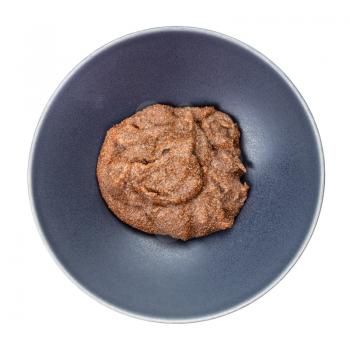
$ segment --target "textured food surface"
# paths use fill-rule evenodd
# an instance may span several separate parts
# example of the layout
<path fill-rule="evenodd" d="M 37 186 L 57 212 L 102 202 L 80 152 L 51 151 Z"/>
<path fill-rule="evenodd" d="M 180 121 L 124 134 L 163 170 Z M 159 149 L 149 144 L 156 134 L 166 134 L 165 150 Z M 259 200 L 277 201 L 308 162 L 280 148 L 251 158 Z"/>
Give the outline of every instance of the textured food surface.
<path fill-rule="evenodd" d="M 142 110 L 109 129 L 100 152 L 97 167 L 97 176 L 101 193 L 111 211 L 124 222 L 142 231 L 153 234 L 169 235 L 177 239 L 186 240 L 191 238 L 205 236 L 211 233 L 231 227 L 247 197 L 249 186 L 245 183 L 241 183 L 240 177 L 247 171 L 240 159 L 240 130 L 228 115 L 211 107 L 174 107 L 156 104 Z"/>

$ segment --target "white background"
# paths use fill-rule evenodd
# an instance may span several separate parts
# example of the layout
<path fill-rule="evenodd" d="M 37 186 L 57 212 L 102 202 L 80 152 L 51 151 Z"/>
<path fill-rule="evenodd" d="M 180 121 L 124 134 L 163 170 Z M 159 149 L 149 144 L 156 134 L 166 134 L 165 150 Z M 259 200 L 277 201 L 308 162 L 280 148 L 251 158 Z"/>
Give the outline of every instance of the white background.
<path fill-rule="evenodd" d="M 350 231 L 349 227 L 350 207 L 349 203 L 350 99 L 350 15 L 345 1 L 226 1 L 133 1 L 33 1 L 1 1 L 0 18 L 1 53 L 0 60 L 1 155 L 0 288 L 0 349 L 9 349 L 178 349 L 182 348 L 221 349 L 229 348 L 244 349 L 350 349 Z M 271 59 L 291 78 L 306 100 L 314 116 L 322 138 L 326 161 L 326 191 L 321 215 L 313 237 L 305 252 L 296 265 L 282 282 L 261 299 L 240 311 L 214 320 L 192 324 L 160 324 L 138 320 L 118 313 L 96 302 L 74 285 L 57 266 L 41 241 L 31 215 L 27 193 L 26 173 L 30 146 L 34 130 L 44 106 L 57 85 L 74 66 L 95 49 L 118 37 L 137 30 L 166 25 L 187 25 L 215 30 L 235 37 L 253 46 Z"/>

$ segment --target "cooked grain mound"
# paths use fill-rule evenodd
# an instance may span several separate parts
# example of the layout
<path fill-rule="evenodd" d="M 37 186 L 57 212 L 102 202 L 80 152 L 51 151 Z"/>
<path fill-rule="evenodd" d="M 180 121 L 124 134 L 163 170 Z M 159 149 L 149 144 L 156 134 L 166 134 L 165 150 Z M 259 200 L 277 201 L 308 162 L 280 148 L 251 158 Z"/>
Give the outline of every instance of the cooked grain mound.
<path fill-rule="evenodd" d="M 247 171 L 241 161 L 239 144 L 240 134 L 238 127 L 229 116 L 211 107 L 186 107 L 176 108 L 157 104 L 146 108 L 112 127 L 108 132 L 100 152 L 97 167 L 97 175 L 101 193 L 111 211 L 120 219 L 131 226 L 148 233 L 166 235 L 183 240 L 206 235 L 232 226 L 247 197 L 249 186 L 241 183 L 240 177 Z"/>

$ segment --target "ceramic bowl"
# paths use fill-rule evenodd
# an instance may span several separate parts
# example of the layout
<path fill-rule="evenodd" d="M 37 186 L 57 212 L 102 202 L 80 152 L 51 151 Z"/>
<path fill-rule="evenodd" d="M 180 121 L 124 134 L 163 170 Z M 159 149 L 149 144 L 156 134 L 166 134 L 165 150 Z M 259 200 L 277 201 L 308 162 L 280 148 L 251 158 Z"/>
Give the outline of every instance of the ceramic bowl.
<path fill-rule="evenodd" d="M 275 285 L 291 268 L 303 251 L 314 229 L 321 205 L 324 185 L 324 165 L 320 139 L 312 116 L 303 99 L 289 79 L 270 61 L 257 51 L 237 40 L 211 31 L 181 27 L 172 27 L 147 30 L 115 40 L 90 55 L 65 78 L 47 105 L 34 136 L 29 166 L 29 188 L 34 214 L 40 230 L 55 258 L 73 280 L 96 299 L 122 312 L 145 319 L 168 322 L 188 322 L 208 319 L 232 312 L 254 301 Z M 106 132 L 114 124 L 133 114 L 136 110 L 154 103 L 163 103 L 175 106 L 213 105 L 231 116 L 241 127 L 243 160 L 248 169 L 245 179 L 251 187 L 248 199 L 233 228 L 206 237 L 185 242 L 145 234 L 121 222 L 108 209 L 100 194 L 95 174 L 97 157 Z"/>

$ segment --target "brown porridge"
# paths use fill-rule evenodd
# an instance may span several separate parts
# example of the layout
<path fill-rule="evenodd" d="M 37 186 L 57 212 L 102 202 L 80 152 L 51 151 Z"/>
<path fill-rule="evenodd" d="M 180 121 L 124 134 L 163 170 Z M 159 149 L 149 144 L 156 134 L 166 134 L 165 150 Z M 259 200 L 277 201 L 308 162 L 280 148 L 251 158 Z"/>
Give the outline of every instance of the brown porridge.
<path fill-rule="evenodd" d="M 186 240 L 191 238 L 205 236 L 232 226 L 247 197 L 249 186 L 239 180 L 246 170 L 240 158 L 240 130 L 228 115 L 211 107 L 182 107 L 176 108 L 165 105 L 156 104 L 142 110 L 109 129 L 100 152 L 97 167 L 97 176 L 101 193 L 109 208 L 119 219 L 132 226 L 147 233 L 169 235 L 177 239 Z"/>

